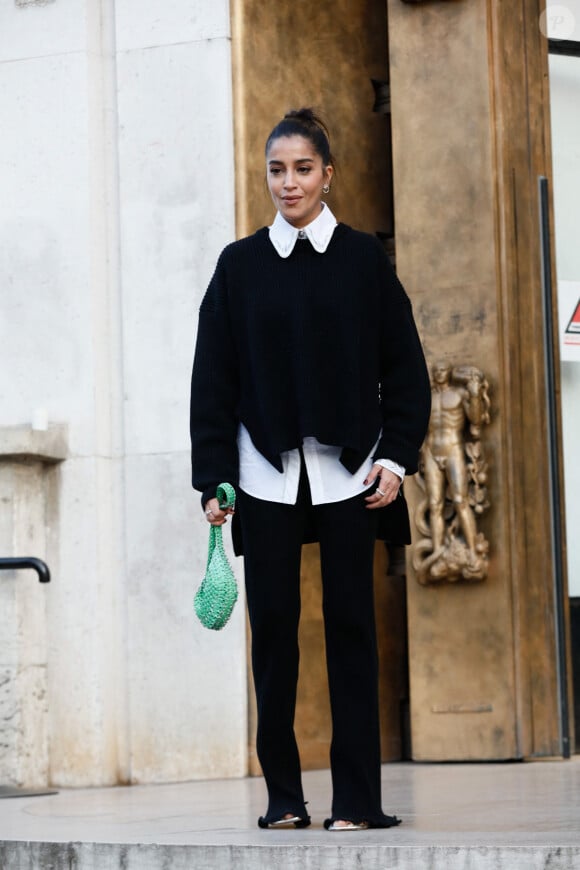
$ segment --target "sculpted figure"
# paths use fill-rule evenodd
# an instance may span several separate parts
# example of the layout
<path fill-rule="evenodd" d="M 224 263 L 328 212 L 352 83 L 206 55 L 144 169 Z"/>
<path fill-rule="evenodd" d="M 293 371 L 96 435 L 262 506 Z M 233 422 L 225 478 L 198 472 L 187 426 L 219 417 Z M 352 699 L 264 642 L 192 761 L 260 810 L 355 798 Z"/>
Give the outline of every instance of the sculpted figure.
<path fill-rule="evenodd" d="M 481 427 L 489 421 L 488 385 L 480 370 L 471 366 L 451 367 L 448 363 L 438 362 L 432 368 L 432 409 L 428 433 L 422 449 L 419 483 L 426 495 L 419 507 L 416 518 L 417 526 L 424 536 L 414 547 L 414 566 L 420 582 L 425 583 L 441 580 L 482 579 L 487 575 L 487 556 L 488 544 L 483 535 L 477 531 L 476 516 L 487 507 L 485 484 L 486 480 L 486 464 L 483 458 L 480 439 Z"/>

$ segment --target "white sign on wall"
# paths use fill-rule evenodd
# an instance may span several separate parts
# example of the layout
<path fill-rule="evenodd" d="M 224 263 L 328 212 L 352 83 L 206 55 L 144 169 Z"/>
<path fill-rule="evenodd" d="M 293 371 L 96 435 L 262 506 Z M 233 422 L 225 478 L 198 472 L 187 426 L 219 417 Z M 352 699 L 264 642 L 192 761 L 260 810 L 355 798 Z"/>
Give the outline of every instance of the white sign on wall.
<path fill-rule="evenodd" d="M 560 347 L 560 356 L 563 361 L 580 361 L 580 281 L 558 281 L 558 300 Z"/>

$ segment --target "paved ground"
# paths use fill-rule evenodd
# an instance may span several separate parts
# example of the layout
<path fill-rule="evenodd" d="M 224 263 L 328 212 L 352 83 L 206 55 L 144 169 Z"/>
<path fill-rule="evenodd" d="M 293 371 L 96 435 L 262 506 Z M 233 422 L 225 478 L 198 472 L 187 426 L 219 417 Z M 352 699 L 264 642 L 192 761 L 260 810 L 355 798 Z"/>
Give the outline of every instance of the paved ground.
<path fill-rule="evenodd" d="M 394 764 L 383 767 L 384 811 L 401 816 L 403 825 L 386 831 L 328 833 L 321 826 L 329 811 L 330 781 L 328 771 L 308 772 L 303 779 L 313 825 L 308 830 L 260 831 L 255 819 L 266 809 L 264 787 L 261 779 L 228 780 L 123 788 L 65 791 L 53 796 L 0 800 L 0 870 L 106 870 L 119 867 L 128 870 L 164 870 L 272 868 L 333 868 L 440 870 L 499 868 L 522 870 L 580 868 L 580 755 L 570 761 L 499 764 Z"/>

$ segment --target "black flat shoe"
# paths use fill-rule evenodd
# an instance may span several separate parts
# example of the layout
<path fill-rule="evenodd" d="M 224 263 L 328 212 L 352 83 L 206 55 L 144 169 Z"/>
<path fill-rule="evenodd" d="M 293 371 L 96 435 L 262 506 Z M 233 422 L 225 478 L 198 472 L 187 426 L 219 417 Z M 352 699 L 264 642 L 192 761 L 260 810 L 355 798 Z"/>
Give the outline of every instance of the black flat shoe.
<path fill-rule="evenodd" d="M 364 822 L 356 823 L 344 820 L 339 820 L 330 823 L 326 829 L 332 832 L 345 831 L 353 831 L 366 830 L 369 828 L 368 823 Z"/>
<path fill-rule="evenodd" d="M 311 820 L 308 815 L 305 819 L 295 815 L 287 818 L 283 817 L 272 821 L 268 821 L 263 817 L 259 817 L 258 822 L 258 826 L 263 829 L 305 828 L 311 825 Z"/>
<path fill-rule="evenodd" d="M 355 831 L 382 828 L 390 828 L 401 824 L 401 820 L 396 817 L 383 814 L 379 821 L 359 821 L 355 822 L 342 818 L 332 818 L 324 820 L 324 828 L 329 831 L 333 832 L 346 831 Z M 349 824 L 337 825 L 338 821 L 347 822 Z"/>

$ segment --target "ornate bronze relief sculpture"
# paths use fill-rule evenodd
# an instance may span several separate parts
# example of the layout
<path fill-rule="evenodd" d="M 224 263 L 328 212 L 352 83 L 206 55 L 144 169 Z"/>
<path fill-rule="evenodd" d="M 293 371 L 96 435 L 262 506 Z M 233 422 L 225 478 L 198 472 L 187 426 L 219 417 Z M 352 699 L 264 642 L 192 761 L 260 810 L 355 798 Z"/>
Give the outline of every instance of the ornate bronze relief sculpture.
<path fill-rule="evenodd" d="M 480 439 L 482 426 L 490 422 L 488 384 L 480 370 L 472 366 L 454 366 L 439 361 L 432 368 L 432 410 L 428 434 L 422 449 L 420 466 L 417 481 L 424 493 L 415 515 L 416 526 L 422 536 L 413 546 L 413 565 L 419 582 L 425 584 L 442 581 L 481 580 L 488 576 L 488 543 L 482 533 L 477 531 L 476 519 L 489 505 L 486 488 L 487 468 Z"/>

